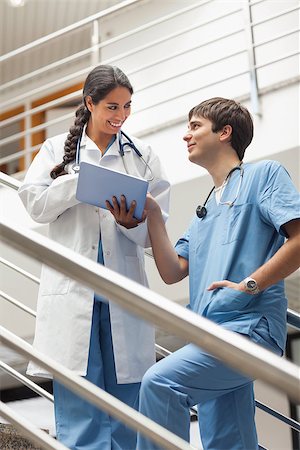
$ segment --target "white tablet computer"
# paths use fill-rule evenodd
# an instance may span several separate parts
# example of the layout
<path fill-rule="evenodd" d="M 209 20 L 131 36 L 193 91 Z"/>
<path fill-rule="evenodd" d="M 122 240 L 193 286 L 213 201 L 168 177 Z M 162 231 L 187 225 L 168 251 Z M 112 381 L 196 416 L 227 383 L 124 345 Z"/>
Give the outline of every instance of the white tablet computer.
<path fill-rule="evenodd" d="M 76 197 L 79 201 L 107 209 L 105 201 L 108 200 L 112 205 L 112 197 L 115 195 L 119 203 L 122 193 L 126 198 L 126 204 L 128 209 L 132 201 L 136 200 L 136 206 L 134 216 L 138 219 L 142 218 L 149 182 L 140 178 L 110 169 L 81 161 L 77 187 Z"/>

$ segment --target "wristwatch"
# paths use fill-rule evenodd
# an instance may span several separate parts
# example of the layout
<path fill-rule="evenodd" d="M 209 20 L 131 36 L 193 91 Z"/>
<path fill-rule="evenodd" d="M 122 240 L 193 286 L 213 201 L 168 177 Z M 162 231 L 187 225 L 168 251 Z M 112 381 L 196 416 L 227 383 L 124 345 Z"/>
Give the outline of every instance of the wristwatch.
<path fill-rule="evenodd" d="M 245 288 L 247 293 L 252 294 L 254 295 L 259 293 L 260 291 L 260 290 L 257 283 L 253 278 L 249 277 L 248 277 L 243 280 Z"/>

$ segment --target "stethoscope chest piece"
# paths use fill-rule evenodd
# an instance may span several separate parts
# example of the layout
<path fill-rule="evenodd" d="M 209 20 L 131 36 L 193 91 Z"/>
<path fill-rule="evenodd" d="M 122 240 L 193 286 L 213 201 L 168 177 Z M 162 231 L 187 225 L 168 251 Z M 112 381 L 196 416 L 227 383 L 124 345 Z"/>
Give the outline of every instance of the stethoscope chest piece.
<path fill-rule="evenodd" d="M 203 206 L 199 205 L 196 209 L 196 214 L 198 218 L 204 218 L 206 216 L 207 212 L 207 210 L 205 206 Z"/>
<path fill-rule="evenodd" d="M 230 201 L 226 201 L 222 202 L 220 199 L 219 204 L 222 205 L 226 205 L 230 208 L 233 206 L 238 197 L 240 193 L 241 185 L 244 173 L 244 169 L 242 166 L 241 168 L 242 160 L 241 163 L 237 166 L 230 170 L 222 186 L 224 186 L 227 181 L 235 170 L 240 170 L 240 177 L 236 194 L 234 199 Z M 207 214 L 207 209 L 205 205 L 206 205 L 211 195 L 214 190 L 214 186 L 209 193 L 203 205 L 199 205 L 196 209 L 196 214 L 199 219 L 203 219 Z"/>
<path fill-rule="evenodd" d="M 80 165 L 76 163 L 72 166 L 72 170 L 75 174 L 79 173 L 80 169 Z"/>

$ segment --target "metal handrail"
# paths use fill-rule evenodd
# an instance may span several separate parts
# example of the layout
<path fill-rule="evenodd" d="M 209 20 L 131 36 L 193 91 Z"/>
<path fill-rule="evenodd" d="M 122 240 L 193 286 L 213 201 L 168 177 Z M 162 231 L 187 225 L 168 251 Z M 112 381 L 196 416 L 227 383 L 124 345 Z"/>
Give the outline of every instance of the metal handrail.
<path fill-rule="evenodd" d="M 255 401 L 257 407 L 263 411 L 269 414 L 288 425 L 293 429 L 298 432 L 300 432 L 300 423 L 295 420 L 288 417 L 284 415 L 278 411 L 268 406 L 261 402 Z"/>
<path fill-rule="evenodd" d="M 123 422 L 128 426 L 140 432 L 152 440 L 157 444 L 167 449 L 178 450 L 192 450 L 194 447 L 190 445 L 185 441 L 135 410 L 87 380 L 81 377 L 46 355 L 32 348 L 33 347 L 0 325 L 0 332 L 1 340 L 4 344 L 25 355 L 31 360 L 36 362 L 47 370 L 66 387 L 76 391 L 76 394 L 84 398 L 110 415 Z"/>
<path fill-rule="evenodd" d="M 25 149 L 6 156 L 7 157 L 0 158 L 0 165 L 5 164 L 9 162 L 13 161 L 20 158 L 21 157 L 31 154 L 41 148 L 41 144 L 38 144 L 34 146 L 30 146 L 30 147 Z M 21 172 L 17 172 L 18 175 Z"/>
<path fill-rule="evenodd" d="M 191 73 L 195 71 L 228 59 L 242 54 L 246 52 L 248 50 L 245 48 L 240 50 L 221 56 L 206 63 L 198 64 L 195 66 L 181 72 L 179 72 L 166 78 L 162 79 L 158 81 L 152 82 L 142 86 L 137 89 L 136 92 L 140 92 L 147 89 L 155 86 L 159 84 L 159 85 L 174 79 Z"/>
<path fill-rule="evenodd" d="M 230 75 L 224 78 L 205 84 L 202 84 L 199 88 L 199 86 L 184 92 L 175 96 L 164 99 L 152 104 L 135 110 L 135 114 L 158 106 L 163 104 L 167 101 L 171 101 L 188 95 L 197 92 L 198 94 L 200 90 L 216 85 L 223 82 L 228 81 L 240 76 L 245 75 L 249 73 L 249 69 L 242 71 L 235 74 Z"/>
<path fill-rule="evenodd" d="M 256 407 L 271 415 L 272 416 L 288 425 L 295 430 L 299 432 L 300 432 L 300 423 L 295 420 L 288 417 L 279 412 L 272 408 L 257 400 L 255 400 L 255 403 Z M 158 354 L 162 356 L 162 357 L 166 357 L 172 354 L 172 352 L 157 344 L 155 345 L 156 353 Z M 193 407 L 192 406 L 191 411 L 198 417 L 198 413 L 197 408 Z"/>
<path fill-rule="evenodd" d="M 30 389 L 35 392 L 42 397 L 47 399 L 53 403 L 55 398 L 48 392 L 35 383 L 33 382 L 5 363 L 0 360 L 0 368 L 12 376 Z M 257 407 L 272 416 L 288 425 L 296 431 L 300 433 L 300 423 L 295 420 L 290 418 L 286 416 L 281 413 L 257 400 L 255 400 L 256 407 Z M 166 357 L 172 354 L 172 352 L 157 344 L 155 344 L 155 349 L 157 354 L 161 355 L 162 357 Z M 191 412 L 197 416 L 199 415 L 196 407 L 191 407 Z"/>
<path fill-rule="evenodd" d="M 74 111 L 70 112 L 72 113 L 67 113 L 49 121 L 44 122 L 41 124 L 34 127 L 29 128 L 24 131 L 19 132 L 7 137 L 0 140 L 0 146 L 2 146 L 15 141 L 19 139 L 28 135 L 30 135 L 36 132 L 44 129 L 52 125 L 59 123 L 64 120 L 74 117 Z"/>
<path fill-rule="evenodd" d="M 81 89 L 65 95 L 38 106 L 29 109 L 13 116 L 1 121 L 0 126 L 6 126 L 14 122 L 35 114 L 39 112 L 44 111 L 48 109 L 51 109 L 59 105 L 63 104 L 80 97 L 82 93 Z"/>
<path fill-rule="evenodd" d="M 299 368 L 293 363 L 283 360 L 271 352 L 258 346 L 247 339 L 221 327 L 173 302 L 141 285 L 83 256 L 31 230 L 15 226 L 11 223 L 3 222 L 0 227 L 4 242 L 41 261 L 94 290 L 97 294 L 114 298 L 115 302 L 135 314 L 184 338 L 205 349 L 235 369 L 253 378 L 259 378 L 284 392 L 295 401 L 300 401 L 299 382 Z"/>
<path fill-rule="evenodd" d="M 233 57 L 237 56 L 246 52 L 246 49 L 244 49 L 222 56 L 207 63 L 199 64 L 194 67 L 175 74 L 168 77 L 155 82 L 151 82 L 145 85 L 138 88 L 135 92 L 137 93 L 160 84 L 170 81 L 174 79 L 191 73 L 195 71 L 203 68 L 223 61 Z M 41 124 L 27 129 L 23 131 L 19 132 L 7 137 L 0 140 L 0 146 L 2 146 L 20 139 L 25 136 L 30 135 L 39 131 L 45 129 L 50 126 L 70 118 L 74 117 L 74 112 L 70 112 L 49 121 L 44 122 Z M 140 111 L 138 109 L 135 113 Z"/>
<path fill-rule="evenodd" d="M 288 309 L 287 312 L 287 321 L 290 326 L 298 330 L 300 330 L 300 314 L 294 310 Z"/>
<path fill-rule="evenodd" d="M 60 443 L 43 431 L 34 426 L 27 420 L 15 412 L 9 407 L 4 403 L 0 401 L 0 412 L 1 416 L 12 424 L 27 438 L 39 446 L 44 450 L 67 450 L 67 447 Z"/>
<path fill-rule="evenodd" d="M 1 121 L 0 128 L 21 119 L 25 117 L 63 103 L 81 96 L 81 90 L 76 91 L 31 109 L 18 114 L 10 118 Z M 4 84 L 0 86 L 0 90 L 5 89 L 10 86 L 24 81 L 28 78 L 32 78 L 32 76 L 39 75 L 45 71 L 68 62 L 76 56 L 77 58 L 88 52 L 91 49 L 89 49 L 77 53 L 71 56 L 50 64 L 42 68 Z M 162 42 L 165 40 L 173 38 L 195 28 L 195 26 L 167 36 L 162 39 L 144 45 L 118 55 L 116 57 L 103 61 L 103 63 L 110 63 L 128 56 Z M 245 28 L 241 28 L 231 32 L 227 33 L 189 48 L 189 51 L 193 51 L 202 47 L 242 32 Z M 293 34 L 299 32 L 299 28 L 296 28 L 253 44 L 254 48 L 265 45 Z M 185 53 L 185 50 L 171 54 L 165 58 L 162 58 L 137 68 L 130 72 L 132 74 L 145 69 L 150 66 L 153 66 L 181 55 Z M 221 18 L 225 16 L 220 16 L 203 23 L 206 24 Z M 229 13 L 232 14 L 238 12 L 238 10 Z"/>
<path fill-rule="evenodd" d="M 15 190 L 18 190 L 22 183 L 18 180 L 17 180 L 10 176 L 0 171 L 0 185 L 1 183 L 5 186 Z M 290 326 L 300 330 L 300 314 L 294 310 L 287 308 L 287 322 Z M 8 266 L 17 271 L 28 278 L 29 278 L 36 283 L 40 283 L 40 279 L 21 269 L 4 259 L 0 257 L 0 262 Z M 145 254 L 153 259 L 153 256 L 151 250 L 145 250 Z"/>
<path fill-rule="evenodd" d="M 257 42 L 256 41 L 253 45 L 254 48 L 258 48 L 259 47 L 283 38 L 299 32 L 300 30 L 299 28 L 295 28 L 283 33 L 277 35 L 267 39 Z"/>
<path fill-rule="evenodd" d="M 288 308 L 287 311 L 287 321 L 288 325 L 295 329 L 300 330 L 300 314 L 293 310 Z M 8 301 L 13 304 L 17 307 L 23 310 L 36 318 L 36 312 L 2 291 L 0 291 L 0 296 L 1 296 Z M 17 266 L 10 263 L 2 258 L 0 258 L 2 263 L 35 282 L 35 283 L 39 283 L 40 279 L 31 275 L 31 274 L 25 271 Z M 172 352 L 165 353 L 169 351 L 163 348 L 164 347 L 157 346 L 157 353 L 161 354 L 162 356 L 166 356 Z M 145 251 L 145 254 L 153 259 L 153 255 L 149 252 Z"/>
<path fill-rule="evenodd" d="M 57 120 L 66 119 L 73 117 L 73 112 L 58 119 L 53 119 L 53 120 L 29 129 L 24 132 L 22 132 L 4 139 L 5 140 L 0 141 L 0 145 L 3 145 L 9 142 L 12 142 L 21 137 L 30 135 L 35 132 L 46 128 L 50 124 L 57 123 Z M 146 48 L 150 46 L 156 45 L 156 43 L 163 42 L 168 39 L 175 35 L 182 34 L 183 30 L 180 31 L 162 38 L 157 41 L 153 41 L 139 48 L 134 49 L 124 53 L 123 56 L 129 55 L 133 52 L 140 51 L 141 48 Z M 257 65 L 253 68 L 254 70 L 259 69 L 283 60 L 284 59 L 289 58 L 298 54 L 298 52 L 295 52 L 273 60 L 263 64 Z M 298 29 L 294 29 L 276 36 L 274 38 L 270 39 L 254 44 L 254 47 L 258 46 L 289 35 L 298 31 Z M 201 87 L 205 88 L 218 83 L 246 74 L 249 71 L 245 71 L 231 76 L 223 80 L 218 80 L 211 84 Z M 265 20 L 271 20 L 281 16 L 299 9 L 297 7 L 286 10 L 282 12 L 269 17 Z M 23 151 L 17 154 L 4 157 L 2 163 L 9 161 L 14 160 L 19 156 L 22 156 L 28 153 Z M 156 23 L 160 23 L 160 21 L 165 20 L 171 17 L 178 15 L 178 10 L 176 12 L 162 18 L 157 21 L 150 22 L 142 27 L 151 26 Z M 33 110 L 38 109 L 43 109 L 45 105 L 40 106 L 32 109 L 18 115 L 26 117 L 33 114 Z M 135 113 L 141 112 L 148 109 L 159 105 L 161 103 L 156 103 L 158 104 L 151 105 L 145 108 L 135 111 Z M 140 70 L 142 70 L 150 64 L 148 64 L 134 69 L 129 73 L 135 73 Z M 193 5 L 186 10 L 188 10 L 191 8 L 198 7 L 212 0 L 208 0 L 203 2 Z M 220 19 L 223 16 L 219 16 L 204 22 L 202 24 L 206 24 Z M 152 83 L 152 84 L 139 88 L 138 91 L 154 86 L 158 83 Z M 9 123 L 14 121 L 15 119 L 13 116 L 12 118 L 6 119 L 3 123 Z M 73 99 L 74 98 L 80 95 L 81 91 L 76 92 L 71 94 Z M 233 11 L 228 12 L 227 15 L 231 15 L 241 10 L 240 8 Z M 77 76 L 80 74 L 84 74 L 82 70 L 72 75 Z M 105 45 L 112 42 L 109 40 L 98 45 Z M 129 33 L 136 33 L 140 28 L 135 29 Z M 198 46 L 208 45 L 209 41 L 207 43 L 201 44 Z M 194 92 L 194 91 L 189 92 L 182 94 L 185 95 Z M 234 33 L 242 31 L 242 29 L 232 32 Z M 61 103 L 62 99 L 57 99 L 58 103 Z M 119 36 L 112 39 L 117 39 L 117 40 L 121 37 Z M 216 62 L 219 60 L 208 63 L 211 64 Z M 169 101 L 173 101 L 173 98 L 170 98 Z M 161 62 L 161 60 L 157 60 L 157 63 Z M 48 103 L 54 103 L 57 101 L 53 101 Z M 175 55 L 169 57 L 176 57 L 176 53 Z M 167 81 L 166 79 L 161 81 L 163 82 Z M 31 153 L 32 149 L 27 152 Z M 254 21 L 251 25 L 255 25 Z M 88 71 L 91 67 L 85 70 Z M 61 79 L 56 82 L 61 82 Z M 191 26 L 187 29 L 190 30 Z M 198 67 L 202 67 L 206 65 L 204 65 Z M 69 79 L 69 76 L 65 80 Z M 14 101 L 16 100 L 14 97 Z M 193 69 L 196 70 L 197 68 Z"/>
<path fill-rule="evenodd" d="M 167 121 L 162 124 L 151 127 L 135 133 L 135 136 L 140 138 L 146 135 L 157 132 L 164 128 L 176 125 L 186 120 L 186 115 L 184 114 L 177 118 L 169 121 Z M 28 154 L 35 152 L 41 148 L 41 144 L 37 144 L 37 145 L 29 147 L 25 149 L 2 158 L 0 158 L 0 165 L 8 162 L 13 161 Z M 260 95 L 267 94 L 275 91 L 282 87 L 290 85 L 290 84 L 299 83 L 300 77 L 297 76 L 283 82 L 282 81 L 260 89 L 259 91 Z M 235 97 L 235 100 L 239 102 L 244 102 L 250 99 L 250 93 L 246 94 Z M 82 94 L 80 90 L 74 92 L 78 97 Z M 66 97 L 62 97 L 56 100 L 58 101 Z M 16 173 L 20 174 L 21 172 Z"/>
<path fill-rule="evenodd" d="M 173 17 L 175 17 L 183 12 L 188 11 L 194 8 L 196 8 L 211 1 L 212 0 L 203 0 L 203 1 L 194 5 L 185 8 L 165 16 L 163 18 L 157 19 L 147 24 L 142 26 L 116 37 L 101 43 L 96 46 L 93 46 L 93 50 L 95 47 L 99 49 L 104 46 L 112 43 L 124 38 L 124 36 L 130 35 L 150 27 L 161 23 L 164 21 L 168 20 Z M 281 12 L 272 16 L 270 16 L 260 21 L 255 22 L 251 22 L 251 26 L 259 25 L 265 22 L 282 16 L 291 12 L 299 10 L 299 7 L 294 7 Z M 95 15 L 77 23 L 49 35 L 48 36 L 51 40 L 51 36 L 57 37 L 57 33 L 62 32 L 62 34 L 69 31 L 73 25 L 82 24 L 86 20 L 90 23 L 96 15 Z M 36 45 L 41 44 L 40 39 L 30 44 L 0 57 L 0 63 L 2 59 L 6 59 L 6 56 L 9 55 L 16 56 L 12 54 L 15 52 L 19 52 L 19 50 L 21 54 L 21 49 L 26 47 L 24 51 L 32 44 Z M 91 67 L 84 71 L 80 71 L 74 74 L 73 73 L 73 78 L 84 74 L 88 72 L 91 68 Z M 157 41 L 160 42 L 165 42 L 163 41 L 170 38 L 170 36 L 174 37 L 174 36 L 178 35 L 178 32 L 173 35 L 168 36 Z M 39 91 L 33 90 L 26 93 L 25 98 Z M 231 15 L 242 10 L 240 8 L 225 14 L 227 15 Z M 219 19 L 224 16 L 220 16 L 209 21 L 203 22 L 205 24 Z M 2 103 L 2 107 L 12 103 L 12 101 Z M 147 47 L 155 45 L 152 41 L 150 44 L 146 44 Z M 52 87 L 54 83 L 50 83 L 48 87 Z M 57 80 L 56 83 L 61 83 L 62 80 Z M 179 30 L 179 34 L 182 34 L 183 30 Z M 278 40 L 281 36 L 273 38 Z M 132 0 L 132 2 L 138 1 L 140 0 Z M 65 80 L 70 80 L 68 76 Z M 45 39 L 48 37 L 46 36 L 41 39 Z M 116 58 L 113 58 L 112 61 L 116 60 Z M 194 27 L 187 29 L 189 30 L 194 28 Z M 291 34 L 290 30 L 287 34 Z M 14 104 L 18 98 L 14 100 Z M 132 53 L 128 52 L 128 55 Z M 43 86 L 43 90 L 46 88 Z M 133 51 L 136 52 L 135 48 Z M 126 4 L 122 6 L 127 6 Z M 197 23 L 197 28 L 199 25 Z M 260 43 L 256 45 L 261 45 Z M 118 54 L 118 59 L 120 56 Z M 3 88 L 6 86 L 4 84 Z M 34 43 L 38 42 L 38 44 Z M 80 54 L 83 52 L 79 52 Z M 20 97 L 20 99 L 24 97 Z"/>
<path fill-rule="evenodd" d="M 18 190 L 22 183 L 18 180 L 8 175 L 1 171 L 0 172 L 0 185 L 2 184 L 7 187 L 16 190 Z M 25 272 L 20 270 L 19 272 L 31 279 L 38 284 L 39 280 L 37 277 L 35 277 Z M 151 250 L 145 250 L 144 252 L 146 256 L 152 259 L 153 259 L 153 256 Z M 0 258 L 0 262 L 1 262 L 5 264 L 5 260 L 2 258 Z M 18 270 L 14 266 L 13 268 L 11 263 L 11 266 L 14 270 Z"/>
<path fill-rule="evenodd" d="M 258 401 L 256 401 L 256 406 L 261 409 L 267 412 L 276 418 L 284 422 L 299 432 L 300 426 L 299 428 L 299 423 L 285 416 L 277 411 L 272 409 Z M 292 310 L 288 310 L 288 322 L 291 317 L 293 325 L 297 328 L 300 324 L 300 315 Z M 156 344 L 156 352 L 164 357 L 172 353 L 171 352 Z M 30 310 L 19 302 L 15 300 L 11 302 L 20 308 L 30 313 L 34 316 L 37 314 L 32 310 Z M 11 267 L 15 270 L 18 270 L 17 266 L 12 265 L 7 261 L 7 265 Z M 11 297 L 10 297 L 5 294 L 0 293 L 3 297 L 11 301 Z M 39 283 L 39 279 L 35 277 L 35 281 Z M 23 273 L 22 269 L 20 269 L 20 273 Z M 26 271 L 25 276 L 29 275 Z M 4 259 L 3 261 L 4 265 L 6 262 Z"/>
<path fill-rule="evenodd" d="M 117 55 L 118 56 L 103 61 L 103 64 L 107 64 L 126 57 L 131 56 L 136 53 L 149 48 L 153 46 L 179 36 L 195 29 L 202 25 L 206 25 L 213 22 L 224 18 L 226 15 L 221 15 L 207 21 L 202 22 L 202 23 L 185 28 L 156 40 L 152 41 L 130 50 Z M 58 99 L 49 102 L 19 114 L 11 118 L 9 118 L 1 122 L 0 127 L 11 123 L 17 118 L 19 119 L 54 106 L 70 99 L 81 95 L 81 89 L 70 94 L 63 96 Z M 176 52 L 165 57 L 151 62 L 135 68 L 128 72 L 128 75 L 132 75 L 147 68 L 169 60 L 183 54 L 187 51 L 185 49 L 184 51 Z M 189 51 L 193 51 L 200 48 L 228 37 L 230 37 L 243 31 L 243 27 L 238 29 L 201 43 L 189 48 Z M 231 15 L 241 10 L 239 9 L 227 14 Z M 45 67 L 48 69 L 51 67 L 47 66 Z"/>
<path fill-rule="evenodd" d="M 40 279 L 37 277 L 28 272 L 12 263 L 4 258 L 0 257 L 0 263 L 8 267 L 21 274 L 25 277 L 29 279 L 35 283 L 38 284 L 40 283 Z"/>
<path fill-rule="evenodd" d="M 299 6 L 295 6 L 297 7 L 290 8 L 280 12 L 273 15 L 257 21 L 253 21 L 251 22 L 251 26 L 257 26 L 269 21 L 273 20 L 277 18 L 285 15 L 295 11 L 299 10 L 300 8 Z"/>
<path fill-rule="evenodd" d="M 289 426 L 297 431 L 300 431 L 300 424 L 296 421 L 271 408 L 255 399 L 256 406 L 279 420 L 280 420 L 289 425 Z M 36 317 L 36 311 L 31 310 L 20 302 L 14 299 L 12 302 L 12 297 L 8 296 L 0 291 L 0 295 L 7 300 L 14 304 L 14 305 Z M 293 327 L 299 330 L 300 328 L 300 315 L 294 311 L 288 309 L 288 324 L 290 319 L 289 316 L 293 317 L 292 318 Z M 173 353 L 172 352 L 157 344 L 155 344 L 155 350 L 158 355 L 165 357 Z M 10 373 L 22 382 L 22 378 L 18 378 L 18 376 L 13 374 L 9 372 Z M 197 410 L 194 408 L 192 408 L 193 412 L 197 414 Z M 27 382 L 28 378 L 23 377 Z M 2 364 L 0 360 L 0 368 L 3 363 Z M 39 392 L 37 390 L 33 389 L 35 392 Z M 17 375 L 19 373 L 15 371 Z M 22 377 L 22 375 L 19 376 Z"/>
<path fill-rule="evenodd" d="M 6 83 L 2 86 L 0 86 L 0 91 L 14 84 L 24 80 L 31 75 L 39 75 L 45 71 L 56 67 L 85 55 L 91 52 L 91 50 L 98 50 L 112 44 L 131 36 L 139 32 L 147 30 L 147 29 L 167 21 L 177 16 L 206 4 L 214 0 L 202 0 L 202 1 L 181 9 L 149 22 L 139 27 L 121 34 L 84 50 L 43 67 L 31 73 Z M 237 13 L 240 9 L 239 9 L 196 25 L 189 26 L 189 27 L 168 35 L 164 37 L 125 52 L 102 62 L 107 64 L 132 55 L 142 50 L 157 44 L 181 35 L 187 32 L 195 29 L 202 25 L 210 23 L 223 18 L 230 14 Z"/>
<path fill-rule="evenodd" d="M 120 4 L 116 5 L 106 9 L 88 17 L 74 23 L 68 26 L 54 32 L 44 36 L 32 42 L 10 52 L 5 54 L 0 57 L 0 62 L 7 60 L 21 53 L 25 52 L 34 48 L 53 39 L 75 30 L 92 22 L 124 8 L 137 2 L 141 0 L 125 0 Z"/>
<path fill-rule="evenodd" d="M 53 403 L 54 399 L 53 395 L 48 392 L 32 381 L 2 361 L 0 359 L 0 368 L 9 374 L 36 393 L 41 396 L 45 398 Z"/>
<path fill-rule="evenodd" d="M 0 140 L 0 146 L 2 146 L 20 139 L 21 138 L 30 135 L 62 121 L 73 117 L 75 112 L 70 112 L 57 118 L 44 122 L 41 124 L 27 129 L 23 131 L 19 132 L 7 137 Z M 136 90 L 136 93 L 169 81 L 173 79 L 203 68 L 241 54 L 247 51 L 244 49 L 239 51 L 226 55 L 204 64 L 201 64 L 177 74 L 169 76 L 169 77 L 161 80 L 149 83 L 146 85 L 142 86 Z M 248 69 L 247 71 L 232 75 L 234 77 L 248 73 Z M 141 112 L 146 108 L 142 109 L 138 109 L 133 113 Z M 227 79 L 218 80 L 215 84 L 226 80 Z M 208 86 L 201 86 L 201 90 L 202 89 Z M 290 57 L 291 55 L 286 56 Z M 278 59 L 279 62 L 281 59 Z M 271 63 L 265 64 L 267 65 Z M 186 93 L 182 94 L 185 95 Z"/>
<path fill-rule="evenodd" d="M 151 27 L 162 23 L 185 12 L 190 11 L 212 1 L 213 0 L 201 0 L 201 1 L 189 6 L 179 10 L 152 21 L 146 24 L 107 40 L 93 47 L 93 49 L 99 49 L 133 35 L 137 33 L 145 30 Z M 4 102 L 0 105 L 2 108 L 10 104 L 16 104 L 20 100 L 44 90 L 75 78 L 86 74 L 94 67 L 91 66 L 84 69 L 62 78 L 46 85 L 43 85 L 42 90 L 40 86 L 40 88 L 29 91 L 23 95 L 20 95 L 12 100 L 8 100 Z M 181 30 L 173 35 L 177 35 L 177 33 L 182 34 Z M 194 25 L 191 29 L 198 27 L 198 25 Z M 152 43 L 145 45 L 152 46 Z M 133 52 L 134 54 L 136 50 L 134 48 Z M 163 37 L 160 41 L 164 41 Z M 171 38 L 168 35 L 167 39 Z"/>
<path fill-rule="evenodd" d="M 22 183 L 14 178 L 8 175 L 1 171 L 0 174 L 0 183 L 7 187 L 11 188 L 15 190 L 18 190 Z"/>
<path fill-rule="evenodd" d="M 31 316 L 36 317 L 36 312 L 30 308 L 14 298 L 10 296 L 2 291 L 0 291 L 0 296 L 15 306 L 31 315 Z"/>

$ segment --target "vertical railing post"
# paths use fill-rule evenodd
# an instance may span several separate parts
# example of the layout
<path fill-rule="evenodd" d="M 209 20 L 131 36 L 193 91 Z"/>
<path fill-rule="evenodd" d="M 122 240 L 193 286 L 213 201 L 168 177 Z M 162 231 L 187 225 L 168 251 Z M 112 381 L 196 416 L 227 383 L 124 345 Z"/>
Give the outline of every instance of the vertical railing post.
<path fill-rule="evenodd" d="M 95 19 L 92 23 L 91 42 L 91 50 L 92 48 L 91 57 L 91 66 L 95 66 L 99 64 L 100 56 L 100 51 L 98 47 L 97 46 L 99 43 L 99 21 Z"/>
<path fill-rule="evenodd" d="M 250 82 L 250 89 L 252 112 L 255 114 L 261 116 L 261 111 L 258 90 L 258 86 L 256 66 L 256 61 L 253 30 L 252 21 L 251 0 L 243 1 L 244 20 L 245 24 L 245 30 L 247 45 L 248 58 L 249 62 Z"/>
<path fill-rule="evenodd" d="M 25 145 L 24 166 L 24 170 L 27 171 L 31 163 L 31 152 L 26 151 L 31 148 L 31 142 L 32 144 L 31 137 L 32 135 L 33 134 L 29 133 L 25 135 L 24 143 Z M 31 114 L 26 114 L 25 119 L 25 131 L 29 130 L 31 127 L 31 120 L 32 116 Z M 29 100 L 27 100 L 25 104 L 25 109 L 26 113 L 28 113 L 31 109 L 31 105 Z"/>

